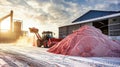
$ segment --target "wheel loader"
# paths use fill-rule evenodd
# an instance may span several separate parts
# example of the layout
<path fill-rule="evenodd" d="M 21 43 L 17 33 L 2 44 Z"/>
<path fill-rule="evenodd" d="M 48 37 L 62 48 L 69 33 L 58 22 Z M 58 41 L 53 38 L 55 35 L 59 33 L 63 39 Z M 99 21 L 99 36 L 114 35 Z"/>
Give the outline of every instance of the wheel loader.
<path fill-rule="evenodd" d="M 43 31 L 42 33 L 42 37 L 40 36 L 38 32 L 39 30 L 37 28 L 33 27 L 34 28 L 29 28 L 30 32 L 35 34 L 37 38 L 37 42 L 36 40 L 37 44 L 37 47 L 41 47 L 44 46 L 44 48 L 48 48 L 51 47 L 63 39 L 55 38 L 53 36 L 53 32 L 49 31 Z"/>

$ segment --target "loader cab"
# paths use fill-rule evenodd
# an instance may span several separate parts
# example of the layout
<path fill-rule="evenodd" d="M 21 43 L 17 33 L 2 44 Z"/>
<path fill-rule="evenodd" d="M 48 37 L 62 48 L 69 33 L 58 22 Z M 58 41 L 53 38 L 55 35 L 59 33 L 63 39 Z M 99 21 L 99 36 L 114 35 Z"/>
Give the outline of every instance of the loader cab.
<path fill-rule="evenodd" d="M 46 39 L 53 38 L 53 32 L 49 31 L 43 31 L 42 34 L 42 38 L 48 38 Z"/>

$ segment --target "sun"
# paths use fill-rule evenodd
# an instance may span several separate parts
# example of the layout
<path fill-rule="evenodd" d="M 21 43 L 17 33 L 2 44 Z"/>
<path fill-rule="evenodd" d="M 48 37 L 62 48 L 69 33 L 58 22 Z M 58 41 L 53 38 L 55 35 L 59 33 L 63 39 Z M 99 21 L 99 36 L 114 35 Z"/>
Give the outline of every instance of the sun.
<path fill-rule="evenodd" d="M 6 19 L 1 22 L 0 23 L 1 23 L 0 26 L 1 31 L 4 32 L 10 30 L 10 19 L 8 18 Z"/>

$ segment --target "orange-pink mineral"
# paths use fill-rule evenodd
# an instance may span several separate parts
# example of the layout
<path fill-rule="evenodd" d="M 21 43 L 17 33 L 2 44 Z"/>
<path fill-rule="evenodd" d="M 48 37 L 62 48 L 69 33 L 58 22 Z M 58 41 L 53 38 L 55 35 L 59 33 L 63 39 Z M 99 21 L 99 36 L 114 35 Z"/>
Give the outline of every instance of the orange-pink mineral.
<path fill-rule="evenodd" d="M 116 57 L 120 57 L 120 44 L 110 39 L 109 38 L 107 35 L 102 34 L 102 32 L 98 29 L 92 26 L 84 25 L 86 26 L 82 26 L 82 27 L 71 34 L 69 35 L 61 41 L 60 42 L 56 44 L 47 51 L 50 52 L 58 54 L 68 55 L 77 56 L 92 57 L 107 57 L 105 56 L 109 57 L 107 56 L 112 57 L 112 56 Z"/>

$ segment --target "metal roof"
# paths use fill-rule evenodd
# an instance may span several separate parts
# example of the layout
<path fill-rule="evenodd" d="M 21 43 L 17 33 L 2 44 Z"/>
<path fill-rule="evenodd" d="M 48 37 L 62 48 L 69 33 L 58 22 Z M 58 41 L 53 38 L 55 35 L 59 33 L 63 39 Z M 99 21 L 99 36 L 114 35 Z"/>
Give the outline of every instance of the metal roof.
<path fill-rule="evenodd" d="M 82 21 L 78 21 L 78 22 L 66 25 L 62 26 L 59 27 L 61 27 L 73 25 L 78 24 L 90 22 L 95 21 L 104 20 L 110 18 L 116 17 L 120 17 L 120 13 L 115 13 L 113 14 L 112 14 L 100 17 L 96 18 L 94 18 Z"/>
<path fill-rule="evenodd" d="M 74 23 L 79 22 L 92 19 L 102 17 L 109 15 L 115 14 L 116 13 L 120 13 L 120 11 L 103 11 L 95 10 L 91 10 L 89 11 L 75 20 L 71 23 Z"/>

